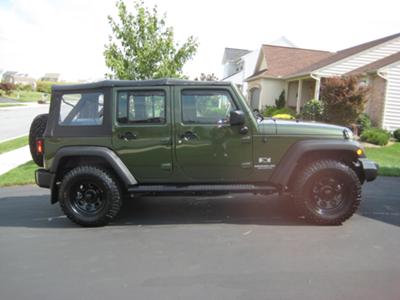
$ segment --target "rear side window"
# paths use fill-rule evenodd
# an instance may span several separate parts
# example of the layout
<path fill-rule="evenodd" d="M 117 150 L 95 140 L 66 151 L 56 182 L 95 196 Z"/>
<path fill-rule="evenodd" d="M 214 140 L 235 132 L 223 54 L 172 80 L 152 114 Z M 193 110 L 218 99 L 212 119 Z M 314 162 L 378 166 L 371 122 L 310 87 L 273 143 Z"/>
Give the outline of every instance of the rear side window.
<path fill-rule="evenodd" d="M 227 91 L 207 90 L 184 90 L 181 95 L 182 117 L 183 122 L 189 124 L 216 124 L 227 123 L 229 120 L 230 111 L 236 110 L 237 108 L 230 95 Z"/>
<path fill-rule="evenodd" d="M 147 123 L 162 124 L 166 122 L 165 99 L 165 93 L 162 91 L 124 91 L 118 93 L 117 110 L 117 119 L 119 123 L 126 124 L 134 124 Z"/>
<path fill-rule="evenodd" d="M 104 97 L 103 93 L 97 92 L 91 93 L 85 93 L 63 94 L 61 97 L 61 101 L 59 119 L 59 125 L 66 126 L 94 126 L 103 124 L 103 119 Z"/>

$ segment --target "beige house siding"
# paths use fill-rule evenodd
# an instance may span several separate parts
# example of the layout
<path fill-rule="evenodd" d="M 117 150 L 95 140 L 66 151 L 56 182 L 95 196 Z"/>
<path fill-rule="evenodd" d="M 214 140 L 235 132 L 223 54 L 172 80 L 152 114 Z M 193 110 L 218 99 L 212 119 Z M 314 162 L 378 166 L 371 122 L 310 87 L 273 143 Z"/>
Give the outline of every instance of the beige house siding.
<path fill-rule="evenodd" d="M 386 74 L 387 83 L 386 90 L 386 96 L 383 116 L 382 127 L 391 131 L 395 130 L 400 128 L 400 62 L 385 68 Z"/>
<path fill-rule="evenodd" d="M 373 62 L 400 51 L 400 38 L 396 38 L 387 42 L 361 52 L 347 58 L 339 61 L 335 63 L 315 71 L 313 72 L 322 77 L 328 77 L 333 76 L 342 75 L 358 68 Z"/>
<path fill-rule="evenodd" d="M 255 87 L 260 88 L 260 110 L 264 109 L 266 105 L 271 106 L 275 105 L 275 98 L 276 100 L 284 89 L 285 91 L 285 81 L 278 79 L 258 79 L 248 83 L 248 95 L 250 95 L 250 90 Z"/>

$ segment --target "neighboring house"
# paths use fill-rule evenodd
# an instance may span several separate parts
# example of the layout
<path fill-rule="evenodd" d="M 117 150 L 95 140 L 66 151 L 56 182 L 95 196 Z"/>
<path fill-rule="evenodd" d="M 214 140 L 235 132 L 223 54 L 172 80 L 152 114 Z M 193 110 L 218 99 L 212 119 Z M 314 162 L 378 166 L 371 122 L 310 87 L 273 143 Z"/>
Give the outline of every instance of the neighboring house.
<path fill-rule="evenodd" d="M 2 82 L 7 83 L 14 83 L 14 78 L 13 80 L 14 76 L 19 72 L 13 71 L 5 71 L 2 76 Z"/>
<path fill-rule="evenodd" d="M 371 90 L 370 96 L 366 106 L 366 111 L 370 116 L 375 124 L 389 130 L 400 128 L 400 33 L 372 41 L 333 53 L 322 51 L 296 48 L 292 47 L 280 47 L 268 45 L 262 45 L 254 74 L 245 80 L 248 84 L 248 101 L 253 108 L 261 109 L 267 105 L 274 105 L 275 100 L 284 89 L 285 93 L 287 106 L 295 108 L 298 113 L 306 101 L 314 98 L 319 99 L 321 79 L 329 77 L 356 74 L 362 76 L 361 80 L 368 84 Z"/>
<path fill-rule="evenodd" d="M 223 66 L 223 70 L 222 81 L 229 81 L 234 83 L 240 88 L 242 92 L 247 93 L 247 84 L 244 80 L 253 73 L 256 59 L 256 51 L 252 51 L 243 49 L 229 48 L 225 48 L 223 57 L 222 62 Z"/>
<path fill-rule="evenodd" d="M 36 81 L 35 78 L 28 76 L 28 74 L 16 73 L 18 72 L 12 71 L 6 71 L 3 75 L 2 80 L 3 82 L 17 84 L 25 85 L 29 85 L 33 88 L 31 89 L 35 89 L 36 85 Z"/>
<path fill-rule="evenodd" d="M 296 106 L 296 102 L 291 103 L 292 94 L 296 95 L 297 91 L 285 80 L 286 77 L 303 68 L 332 55 L 330 52 L 307 49 L 269 45 L 263 45 L 260 50 L 254 74 L 246 80 L 248 84 L 248 99 L 252 108 L 261 110 L 266 106 L 270 106 L 275 105 L 275 99 L 278 98 L 282 91 L 285 91 L 288 106 Z M 304 85 L 304 90 L 301 100 L 309 100 L 313 97 L 314 81 L 306 81 Z"/>
<path fill-rule="evenodd" d="M 45 73 L 45 75 L 40 79 L 41 81 L 58 82 L 59 80 L 60 74 L 58 73 Z"/>
<path fill-rule="evenodd" d="M 255 50 L 251 51 L 251 50 L 232 48 L 225 48 L 223 57 L 222 61 L 223 69 L 222 81 L 229 81 L 234 83 L 240 88 L 244 95 L 247 95 L 248 91 L 248 87 L 245 79 L 251 76 L 254 72 L 259 55 L 259 51 Z M 291 47 L 296 47 L 290 40 L 283 36 L 269 44 L 273 45 Z"/>

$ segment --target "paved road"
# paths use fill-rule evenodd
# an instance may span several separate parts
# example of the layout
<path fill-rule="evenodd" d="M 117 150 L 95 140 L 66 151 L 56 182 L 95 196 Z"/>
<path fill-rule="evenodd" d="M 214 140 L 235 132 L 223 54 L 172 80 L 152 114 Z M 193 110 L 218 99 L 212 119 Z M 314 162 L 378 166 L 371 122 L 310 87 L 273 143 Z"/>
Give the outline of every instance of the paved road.
<path fill-rule="evenodd" d="M 4 188 L 0 190 L 0 299 L 19 299 L 203 299 L 400 299 L 400 180 L 396 178 L 381 178 L 367 185 L 364 191 L 365 198 L 359 213 L 342 226 L 322 227 L 308 225 L 301 220 L 289 217 L 272 197 L 267 203 L 261 196 L 241 196 L 212 198 L 144 198 L 128 205 L 115 223 L 105 228 L 78 228 L 63 217 L 58 206 L 50 206 L 48 192 L 31 186 L 19 188 Z"/>
<path fill-rule="evenodd" d="M 0 108 L 0 141 L 23 135 L 28 135 L 30 126 L 33 119 L 36 115 L 43 113 L 47 113 L 49 108 L 48 105 L 35 105 L 37 106 L 10 107 L 4 108 Z"/>

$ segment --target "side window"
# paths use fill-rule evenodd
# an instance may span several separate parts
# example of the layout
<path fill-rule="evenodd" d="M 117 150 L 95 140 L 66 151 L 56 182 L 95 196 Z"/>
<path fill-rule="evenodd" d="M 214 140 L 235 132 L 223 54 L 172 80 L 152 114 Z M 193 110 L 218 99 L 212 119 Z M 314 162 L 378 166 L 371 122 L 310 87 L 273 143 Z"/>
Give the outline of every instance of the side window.
<path fill-rule="evenodd" d="M 132 123 L 155 123 L 162 124 L 166 122 L 165 99 L 165 93 L 162 91 L 124 91 L 118 93 L 117 106 L 117 119 L 119 123 L 127 124 Z"/>
<path fill-rule="evenodd" d="M 182 121 L 185 123 L 212 124 L 217 124 L 229 122 L 229 117 L 230 111 L 236 110 L 237 108 L 230 95 L 227 91 L 205 90 L 186 90 L 181 93 Z"/>
<path fill-rule="evenodd" d="M 104 95 L 98 91 L 93 93 L 85 93 L 63 94 L 61 97 L 61 101 L 59 119 L 59 125 L 66 126 L 88 126 L 103 125 L 103 117 Z"/>

